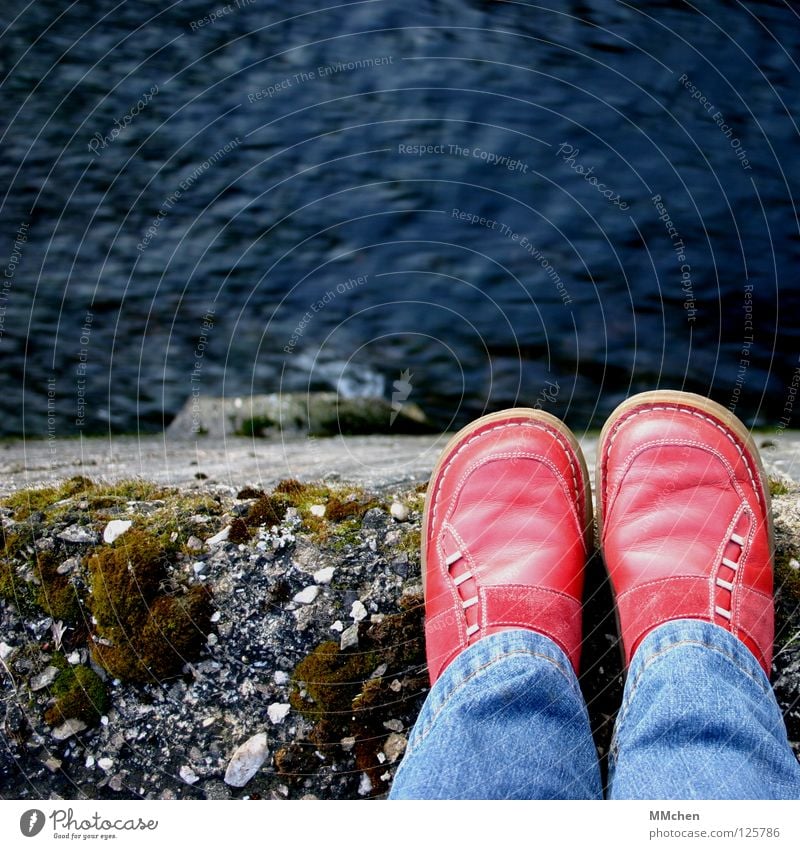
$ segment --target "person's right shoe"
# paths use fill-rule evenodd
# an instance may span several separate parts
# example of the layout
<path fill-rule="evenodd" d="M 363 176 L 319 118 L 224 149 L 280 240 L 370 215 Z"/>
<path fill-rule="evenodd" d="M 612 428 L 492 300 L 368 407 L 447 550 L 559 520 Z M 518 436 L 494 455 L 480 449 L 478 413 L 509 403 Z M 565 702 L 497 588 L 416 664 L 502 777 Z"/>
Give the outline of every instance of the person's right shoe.
<path fill-rule="evenodd" d="M 721 405 L 697 395 L 674 391 L 656 391 L 635 396 L 618 407 L 604 426 L 598 447 L 597 476 L 598 524 L 602 551 L 615 594 L 626 665 L 645 636 L 658 625 L 675 619 L 700 619 L 725 628 L 747 645 L 769 676 L 775 622 L 772 592 L 773 532 L 768 488 L 755 444 L 743 424 Z"/>

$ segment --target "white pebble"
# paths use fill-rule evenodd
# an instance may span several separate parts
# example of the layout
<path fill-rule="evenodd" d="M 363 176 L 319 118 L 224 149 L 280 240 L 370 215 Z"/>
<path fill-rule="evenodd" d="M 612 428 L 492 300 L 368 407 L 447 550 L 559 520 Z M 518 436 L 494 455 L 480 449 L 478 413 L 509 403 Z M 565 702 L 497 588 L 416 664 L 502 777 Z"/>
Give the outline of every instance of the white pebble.
<path fill-rule="evenodd" d="M 367 615 L 367 611 L 361 600 L 356 600 L 352 605 L 350 613 L 350 617 L 356 622 L 362 621 Z"/>
<path fill-rule="evenodd" d="M 294 602 L 302 604 L 310 604 L 316 599 L 320 591 L 319 586 L 314 585 L 310 585 L 294 595 L 293 600 Z"/>
<path fill-rule="evenodd" d="M 236 787 L 244 787 L 258 771 L 266 759 L 268 751 L 266 734 L 262 732 L 252 737 L 236 749 L 227 767 L 224 780 L 228 785 Z"/>
<path fill-rule="evenodd" d="M 52 731 L 53 738 L 60 741 L 65 740 L 82 731 L 88 727 L 86 723 L 79 719 L 72 718 L 67 720 Z"/>
<path fill-rule="evenodd" d="M 104 542 L 109 544 L 112 543 L 129 529 L 132 525 L 132 521 L 114 519 L 108 522 L 103 533 L 103 538 Z"/>
<path fill-rule="evenodd" d="M 362 773 L 361 776 L 358 789 L 358 794 L 362 796 L 368 795 L 372 790 L 372 784 L 370 779 L 367 773 Z"/>
<path fill-rule="evenodd" d="M 43 689 L 53 683 L 59 674 L 58 668 L 54 666 L 47 666 L 44 671 L 32 677 L 30 683 L 30 687 L 32 691 L 37 691 Z"/>
<path fill-rule="evenodd" d="M 107 757 L 103 757 L 105 758 L 101 758 L 97 761 L 97 765 L 103 770 L 107 772 L 113 768 L 114 763 L 112 759 Z"/>
<path fill-rule="evenodd" d="M 207 545 L 216 545 L 221 543 L 227 540 L 230 532 L 230 526 L 226 526 L 217 534 L 209 538 L 205 541 Z"/>
<path fill-rule="evenodd" d="M 404 754 L 407 744 L 407 738 L 401 734 L 392 732 L 387 738 L 383 747 L 383 752 L 390 763 L 394 763 Z"/>
<path fill-rule="evenodd" d="M 407 507 L 400 502 L 394 501 L 390 507 L 390 513 L 394 519 L 401 522 L 407 520 L 409 515 L 409 511 Z"/>
<path fill-rule="evenodd" d="M 344 630 L 340 639 L 340 650 L 344 650 L 358 645 L 358 624 L 356 623 Z"/>
<path fill-rule="evenodd" d="M 190 766 L 186 765 L 180 767 L 179 774 L 180 778 L 187 784 L 192 785 L 199 781 L 199 778 Z"/>
<path fill-rule="evenodd" d="M 279 670 L 273 674 L 274 681 L 277 685 L 282 686 L 288 683 L 289 679 L 289 675 L 285 671 Z"/>
<path fill-rule="evenodd" d="M 331 625 L 330 630 L 335 632 L 340 633 L 344 630 L 344 626 L 341 620 L 337 620 Z"/>
<path fill-rule="evenodd" d="M 16 650 L 15 647 L 10 645 L 5 642 L 0 642 L 0 659 L 5 660 Z"/>
<path fill-rule="evenodd" d="M 273 725 L 281 724 L 288 714 L 291 706 L 287 703 L 274 703 L 268 706 L 268 715 Z"/>
<path fill-rule="evenodd" d="M 321 518 L 325 516 L 326 509 L 326 505 L 312 505 L 310 508 L 310 513 L 315 516 Z"/>
<path fill-rule="evenodd" d="M 330 566 L 319 570 L 314 573 L 313 577 L 316 583 L 322 585 L 326 585 L 330 584 L 335 572 L 335 567 Z"/>

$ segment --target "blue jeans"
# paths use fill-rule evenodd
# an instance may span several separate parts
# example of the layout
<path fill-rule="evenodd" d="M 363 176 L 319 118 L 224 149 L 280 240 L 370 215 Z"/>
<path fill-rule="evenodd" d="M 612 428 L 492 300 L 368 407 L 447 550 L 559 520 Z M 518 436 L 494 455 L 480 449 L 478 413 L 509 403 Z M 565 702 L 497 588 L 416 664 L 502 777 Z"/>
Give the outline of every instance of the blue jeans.
<path fill-rule="evenodd" d="M 694 620 L 679 620 L 659 626 L 642 641 L 630 666 L 609 757 L 609 799 L 800 799 L 800 766 L 788 743 L 784 722 L 767 677 L 749 650 L 736 638 L 716 625 Z M 475 798 L 602 799 L 603 789 L 586 707 L 574 672 L 565 654 L 547 637 L 525 630 L 510 630 L 481 639 L 454 660 L 431 689 L 414 728 L 390 794 L 391 799 Z"/>

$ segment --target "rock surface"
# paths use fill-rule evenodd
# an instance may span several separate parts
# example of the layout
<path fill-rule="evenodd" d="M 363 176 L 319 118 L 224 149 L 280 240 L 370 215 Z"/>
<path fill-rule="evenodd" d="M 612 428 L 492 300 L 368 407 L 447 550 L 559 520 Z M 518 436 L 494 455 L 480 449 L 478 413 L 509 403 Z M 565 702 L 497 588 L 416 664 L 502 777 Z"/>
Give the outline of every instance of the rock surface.
<path fill-rule="evenodd" d="M 344 399 L 336 393 L 279 393 L 246 397 L 190 398 L 169 426 L 167 432 L 172 437 L 194 439 L 201 435 L 217 439 L 236 435 L 257 436 L 281 434 L 309 434 L 327 437 L 339 433 L 412 433 L 427 432 L 431 429 L 422 410 L 415 404 L 406 402 L 400 410 L 394 410 L 389 402 L 382 398 L 358 398 Z"/>
<path fill-rule="evenodd" d="M 423 496 L 420 485 L 437 455 L 419 454 L 412 479 L 387 484 L 383 473 L 357 495 L 364 513 L 338 521 L 293 508 L 281 519 L 251 528 L 249 536 L 220 539 L 215 546 L 187 542 L 215 537 L 248 514 L 261 489 L 245 493 L 230 484 L 192 478 L 173 503 L 142 498 L 122 502 L 96 517 L 79 497 L 46 520 L 38 512 L 23 520 L 0 504 L 0 522 L 7 535 L 29 528 L 39 547 L 52 552 L 54 565 L 73 559 L 62 579 L 85 586 L 91 543 L 75 541 L 73 528 L 80 526 L 101 550 L 101 532 L 113 518 L 146 528 L 161 511 L 182 517 L 177 532 L 184 544 L 174 566 L 176 578 L 211 589 L 215 611 L 199 657 L 168 680 L 131 683 L 103 674 L 109 699 L 102 716 L 81 728 L 76 717 L 48 725 L 43 716 L 53 702 L 54 669 L 94 669 L 85 628 L 62 624 L 41 610 L 0 600 L 0 719 L 6 744 L 0 748 L 0 785 L 4 798 L 175 798 L 354 799 L 386 795 L 427 689 L 423 660 L 392 666 L 390 648 L 414 640 L 422 647 L 421 627 L 376 647 L 375 636 L 409 599 L 421 605 L 419 542 Z M 800 554 L 800 487 L 795 483 L 794 436 L 786 436 L 776 451 L 764 451 L 768 471 L 786 480 L 773 499 L 781 577 L 776 583 L 778 622 L 773 681 L 795 751 L 800 753 L 800 642 L 791 638 L 800 631 L 800 585 L 791 583 Z M 582 682 L 601 755 L 605 755 L 621 693 L 621 671 L 607 588 L 600 563 L 587 578 L 588 609 Z M 311 668 L 302 678 L 297 670 L 321 649 L 343 651 L 351 662 L 368 657 L 370 665 L 347 674 L 361 682 L 336 709 L 347 719 L 375 713 L 368 728 L 349 723 L 332 728 L 322 744 L 314 699 L 331 696 L 313 688 L 320 675 Z M 264 478 L 252 477 L 252 459 L 241 456 L 230 478 L 262 487 Z M 384 694 L 378 708 L 364 707 L 363 700 L 373 689 Z M 393 502 L 409 508 L 402 522 L 390 513 Z M 17 565 L 19 580 L 34 580 L 29 564 Z M 208 500 L 215 509 L 202 513 L 195 500 Z"/>

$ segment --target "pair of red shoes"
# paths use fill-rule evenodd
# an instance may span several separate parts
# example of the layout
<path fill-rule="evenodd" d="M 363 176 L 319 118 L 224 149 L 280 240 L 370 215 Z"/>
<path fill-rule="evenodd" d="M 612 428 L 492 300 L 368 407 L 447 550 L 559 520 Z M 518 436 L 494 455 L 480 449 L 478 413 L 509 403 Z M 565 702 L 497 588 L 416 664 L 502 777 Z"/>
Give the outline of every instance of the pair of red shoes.
<path fill-rule="evenodd" d="M 768 487 L 755 445 L 743 424 L 722 406 L 689 392 L 657 391 L 634 396 L 617 408 L 601 431 L 597 463 L 597 517 L 602 554 L 613 586 L 626 665 L 645 636 L 658 625 L 675 619 L 699 619 L 721 626 L 744 642 L 769 676 L 774 628 L 772 589 L 773 536 Z M 592 498 L 586 464 L 576 438 L 563 423 L 545 412 L 529 409 L 513 409 L 483 417 L 458 433 L 449 443 L 432 475 L 425 504 L 422 556 L 425 579 L 427 659 L 432 683 L 459 653 L 482 637 L 511 628 L 529 629 L 548 636 L 564 650 L 577 672 L 581 644 L 582 596 L 585 565 L 592 548 Z"/>

